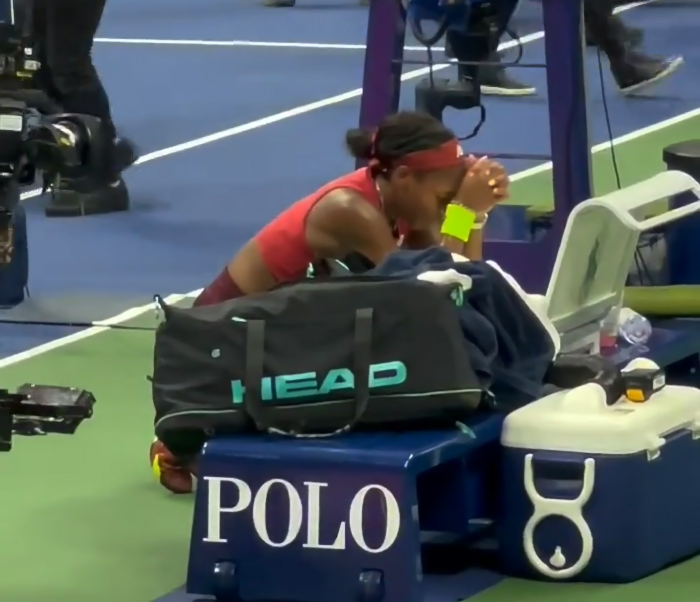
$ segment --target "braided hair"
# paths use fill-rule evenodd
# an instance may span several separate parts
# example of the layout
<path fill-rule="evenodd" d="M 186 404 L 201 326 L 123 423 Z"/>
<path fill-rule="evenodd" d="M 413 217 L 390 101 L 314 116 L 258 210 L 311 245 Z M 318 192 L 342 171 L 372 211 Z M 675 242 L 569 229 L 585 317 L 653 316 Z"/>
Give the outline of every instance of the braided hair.
<path fill-rule="evenodd" d="M 402 111 L 387 117 L 376 130 L 352 129 L 346 132 L 346 145 L 351 155 L 356 159 L 376 162 L 373 175 L 390 171 L 396 161 L 412 153 L 434 149 L 456 138 L 455 134 L 442 123 L 426 113 L 414 111 Z"/>

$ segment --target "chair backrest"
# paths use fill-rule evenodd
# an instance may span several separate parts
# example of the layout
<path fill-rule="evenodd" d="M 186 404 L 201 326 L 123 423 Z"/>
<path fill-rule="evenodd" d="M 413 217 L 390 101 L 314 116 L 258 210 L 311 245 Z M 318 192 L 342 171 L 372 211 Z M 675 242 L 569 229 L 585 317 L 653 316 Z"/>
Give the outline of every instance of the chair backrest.
<path fill-rule="evenodd" d="M 666 171 L 632 186 L 581 203 L 570 213 L 559 249 L 547 292 L 548 315 L 562 337 L 562 351 L 575 350 L 599 330 L 601 322 L 621 300 L 627 277 L 635 259 L 635 253 L 641 234 L 700 211 L 700 184 L 687 174 L 677 171 Z M 692 192 L 697 200 L 683 206 L 671 209 L 653 217 L 646 217 L 650 206 L 675 195 Z"/>

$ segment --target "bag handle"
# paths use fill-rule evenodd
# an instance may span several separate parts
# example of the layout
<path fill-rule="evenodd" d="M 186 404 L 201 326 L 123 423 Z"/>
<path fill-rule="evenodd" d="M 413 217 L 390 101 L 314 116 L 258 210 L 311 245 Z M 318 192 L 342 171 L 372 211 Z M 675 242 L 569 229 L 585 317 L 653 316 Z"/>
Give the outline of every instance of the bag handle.
<path fill-rule="evenodd" d="M 171 308 L 167 301 L 159 294 L 155 294 L 153 297 L 153 304 L 156 315 L 158 318 L 162 313 L 163 320 L 167 321 L 172 314 Z"/>
<path fill-rule="evenodd" d="M 263 377 L 264 357 L 265 320 L 248 320 L 246 324 L 246 351 L 244 375 L 245 392 L 243 396 L 244 408 L 259 430 L 264 431 L 270 430 L 267 420 L 265 409 L 262 401 L 261 390 Z"/>
<path fill-rule="evenodd" d="M 248 414 L 259 430 L 292 437 L 319 438 L 337 435 L 351 430 L 360 422 L 368 406 L 370 389 L 369 384 L 370 374 L 373 319 L 373 308 L 357 309 L 355 317 L 353 367 L 354 387 L 354 412 L 347 425 L 330 433 L 320 434 L 306 434 L 285 431 L 275 427 L 262 401 L 261 389 L 263 377 L 264 357 L 265 320 L 249 320 L 247 323 L 244 406 Z"/>
<path fill-rule="evenodd" d="M 369 308 L 356 310 L 355 318 L 353 375 L 354 379 L 354 398 L 355 404 L 353 416 L 350 422 L 337 432 L 346 432 L 352 430 L 361 420 L 368 407 L 370 395 L 370 374 L 373 325 L 373 309 Z"/>

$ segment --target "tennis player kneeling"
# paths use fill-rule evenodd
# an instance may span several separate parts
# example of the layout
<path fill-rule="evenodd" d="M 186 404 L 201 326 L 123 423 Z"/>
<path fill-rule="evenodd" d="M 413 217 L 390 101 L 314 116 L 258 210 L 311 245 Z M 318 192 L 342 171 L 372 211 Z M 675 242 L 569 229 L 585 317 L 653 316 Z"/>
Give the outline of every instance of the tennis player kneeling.
<path fill-rule="evenodd" d="M 282 283 L 303 279 L 309 265 L 321 259 L 342 259 L 351 253 L 365 258 L 369 264 L 377 265 L 398 248 L 420 249 L 439 244 L 470 259 L 481 259 L 482 229 L 490 209 L 508 196 L 509 180 L 502 165 L 488 159 L 465 156 L 455 134 L 429 115 L 416 112 L 400 112 L 387 118 L 376 131 L 351 130 L 346 133 L 346 143 L 353 157 L 367 161 L 368 166 L 334 180 L 291 206 L 270 222 L 237 253 L 221 273 L 195 300 L 195 305 L 211 305 L 249 294 L 265 292 Z M 151 447 L 151 463 L 165 487 L 176 493 L 192 491 L 191 467 L 174 456 L 157 440 Z"/>

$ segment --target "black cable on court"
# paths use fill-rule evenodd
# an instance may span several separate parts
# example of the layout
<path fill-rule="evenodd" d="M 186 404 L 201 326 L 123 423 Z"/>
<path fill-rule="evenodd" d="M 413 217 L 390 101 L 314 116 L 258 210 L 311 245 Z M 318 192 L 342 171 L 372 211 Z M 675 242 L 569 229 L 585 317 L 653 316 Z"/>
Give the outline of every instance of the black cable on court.
<path fill-rule="evenodd" d="M 145 315 L 152 313 L 157 324 L 153 326 L 145 326 L 131 325 L 124 323 L 111 323 L 110 321 L 115 319 L 114 317 L 91 321 L 70 320 L 56 321 L 58 320 L 24 319 L 18 319 L 14 320 L 2 317 L 2 310 L 7 308 L 0 307 L 0 326 L 5 325 L 11 325 L 48 326 L 57 327 L 86 329 L 87 328 L 101 328 L 107 330 L 115 330 L 149 332 L 156 332 L 160 323 L 160 319 L 164 313 L 162 308 L 166 301 L 161 295 L 154 295 L 152 305 L 145 305 L 141 306 L 142 311 L 139 316 L 132 319 L 135 320 Z M 169 305 L 175 305 L 179 302 L 190 299 L 195 300 L 189 295 L 172 295 L 179 297 L 178 301 L 170 303 Z M 128 311 L 136 308 L 127 308 L 122 311 Z"/>
<path fill-rule="evenodd" d="M 111 324 L 105 323 L 109 320 L 91 322 L 71 321 L 30 320 L 13 320 L 0 318 L 0 325 L 4 324 L 11 325 L 51 326 L 56 327 L 79 328 L 102 328 L 112 330 L 144 331 L 153 332 L 157 331 L 157 326 L 135 326 L 124 324 Z M 152 311 L 156 312 L 155 307 Z"/>

